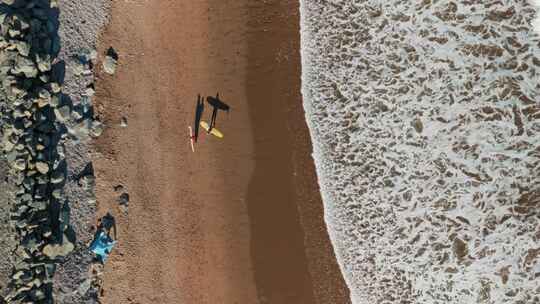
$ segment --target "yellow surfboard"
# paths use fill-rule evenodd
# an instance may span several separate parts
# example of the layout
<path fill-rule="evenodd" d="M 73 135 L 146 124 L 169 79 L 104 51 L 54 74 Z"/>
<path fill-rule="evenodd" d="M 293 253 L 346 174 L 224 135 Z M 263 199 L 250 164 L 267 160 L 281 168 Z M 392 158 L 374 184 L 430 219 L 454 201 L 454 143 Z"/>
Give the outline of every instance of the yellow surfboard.
<path fill-rule="evenodd" d="M 213 129 L 209 132 L 213 135 L 219 138 L 224 138 L 223 133 L 222 133 L 218 130 L 215 128 L 211 128 Z M 209 126 L 207 122 L 203 121 L 200 121 L 200 126 L 206 130 L 207 131 L 209 130 Z"/>

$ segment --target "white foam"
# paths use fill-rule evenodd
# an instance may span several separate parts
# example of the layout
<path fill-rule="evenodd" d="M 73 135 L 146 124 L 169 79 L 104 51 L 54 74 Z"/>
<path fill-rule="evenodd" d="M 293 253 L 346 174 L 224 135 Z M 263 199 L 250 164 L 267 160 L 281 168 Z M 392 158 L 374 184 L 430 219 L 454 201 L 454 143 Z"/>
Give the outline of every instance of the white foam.
<path fill-rule="evenodd" d="M 538 33 L 540 33 L 540 0 L 530 0 L 531 4 L 536 7 L 537 11 L 536 17 L 533 21 L 533 26 Z"/>
<path fill-rule="evenodd" d="M 302 88 L 306 117 L 313 141 L 314 154 L 329 233 L 354 303 L 452 303 L 540 303 L 540 255 L 533 260 L 533 250 L 540 247 L 540 38 L 530 27 L 536 10 L 527 2 L 504 0 L 484 3 L 436 1 L 330 0 L 325 1 L 301 0 Z"/>

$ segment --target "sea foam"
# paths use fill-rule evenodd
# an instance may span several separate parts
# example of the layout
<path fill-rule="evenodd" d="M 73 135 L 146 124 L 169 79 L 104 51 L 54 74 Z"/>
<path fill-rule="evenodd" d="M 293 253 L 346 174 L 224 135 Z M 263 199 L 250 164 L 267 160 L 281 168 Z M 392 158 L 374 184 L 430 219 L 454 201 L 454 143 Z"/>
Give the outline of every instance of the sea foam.
<path fill-rule="evenodd" d="M 302 86 L 306 116 L 312 138 L 315 161 L 325 208 L 325 218 L 338 260 L 355 303 L 540 303 L 540 63 L 540 37 L 533 29 L 536 11 L 530 1 L 419 1 L 301 0 Z"/>

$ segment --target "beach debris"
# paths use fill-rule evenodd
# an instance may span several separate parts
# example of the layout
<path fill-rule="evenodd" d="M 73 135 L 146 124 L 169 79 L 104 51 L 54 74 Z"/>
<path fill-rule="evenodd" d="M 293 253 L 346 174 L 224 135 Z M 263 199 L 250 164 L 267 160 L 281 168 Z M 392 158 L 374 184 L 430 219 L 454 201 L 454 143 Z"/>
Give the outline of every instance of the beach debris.
<path fill-rule="evenodd" d="M 118 192 L 123 190 L 124 188 L 123 186 L 119 184 L 119 185 L 114 186 L 114 188 L 113 188 L 115 192 Z"/>
<path fill-rule="evenodd" d="M 104 263 L 108 257 L 116 243 L 116 241 L 111 238 L 110 234 L 112 229 L 114 229 L 115 239 L 116 237 L 116 226 L 115 219 L 109 212 L 106 215 L 99 219 L 99 224 L 93 240 L 89 247 L 90 251 L 91 251 L 95 254 L 97 259 L 102 263 Z"/>
<path fill-rule="evenodd" d="M 114 247 L 116 243 L 110 236 L 108 236 L 106 232 L 102 230 L 99 230 L 95 238 L 91 244 L 89 248 L 96 256 L 100 262 L 104 263 L 108 257 Z"/>
<path fill-rule="evenodd" d="M 103 63 L 103 68 L 105 72 L 112 75 L 115 73 L 118 59 L 118 55 L 114 49 L 115 48 L 110 47 L 107 51 L 105 59 Z"/>

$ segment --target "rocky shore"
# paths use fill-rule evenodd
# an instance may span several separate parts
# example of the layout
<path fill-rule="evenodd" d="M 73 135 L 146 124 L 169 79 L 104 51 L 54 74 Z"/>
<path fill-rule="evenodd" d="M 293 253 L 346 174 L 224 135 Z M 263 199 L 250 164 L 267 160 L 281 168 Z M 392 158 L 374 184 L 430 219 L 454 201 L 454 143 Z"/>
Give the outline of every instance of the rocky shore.
<path fill-rule="evenodd" d="M 91 40 L 78 45 L 78 49 L 72 48 L 62 51 L 64 41 L 69 45 L 71 38 L 63 40 L 66 34 L 61 32 L 59 4 L 55 1 L 22 1 L 4 0 L 0 5 L 0 98 L 2 149 L 1 172 L 5 177 L 2 186 L 3 194 L 0 202 L 5 220 L 2 224 L 2 251 L 9 257 L 0 263 L 4 276 L 0 278 L 0 302 L 17 303 L 52 303 L 55 295 L 58 303 L 94 303 L 97 287 L 92 280 L 92 257 L 86 246 L 92 237 L 92 225 L 96 201 L 93 197 L 93 173 L 86 146 L 89 138 L 99 136 L 103 129 L 98 117 L 93 114 L 91 99 L 93 92 L 93 67 L 98 56 L 91 48 Z M 62 5 L 72 6 L 81 1 L 64 1 Z M 70 93 L 65 95 L 64 88 Z"/>

